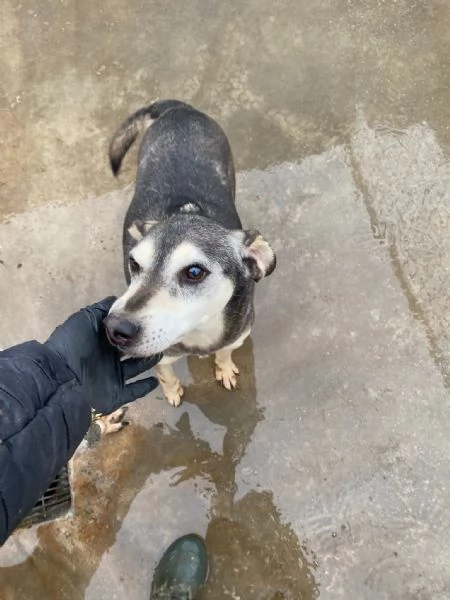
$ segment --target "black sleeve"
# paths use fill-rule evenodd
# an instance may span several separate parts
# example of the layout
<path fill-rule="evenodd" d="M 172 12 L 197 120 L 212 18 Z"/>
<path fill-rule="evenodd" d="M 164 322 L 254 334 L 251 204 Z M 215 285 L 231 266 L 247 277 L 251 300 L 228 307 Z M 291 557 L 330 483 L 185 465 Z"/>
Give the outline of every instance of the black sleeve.
<path fill-rule="evenodd" d="M 90 408 L 84 399 L 78 379 L 58 355 L 37 342 L 28 342 L 0 353 L 0 546 L 33 507 L 37 500 L 46 490 L 53 479 L 73 454 L 90 425 Z"/>

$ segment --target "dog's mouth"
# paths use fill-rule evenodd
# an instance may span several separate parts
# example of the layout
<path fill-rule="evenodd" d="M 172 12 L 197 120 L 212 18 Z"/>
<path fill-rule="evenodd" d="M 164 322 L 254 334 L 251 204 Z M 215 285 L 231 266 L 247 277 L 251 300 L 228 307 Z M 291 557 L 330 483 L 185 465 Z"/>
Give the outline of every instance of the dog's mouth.
<path fill-rule="evenodd" d="M 154 356 L 158 354 L 162 354 L 164 352 L 159 350 L 155 351 L 152 349 L 144 347 L 142 349 L 140 343 L 132 344 L 120 344 L 111 340 L 109 336 L 107 336 L 110 344 L 115 348 L 126 358 L 147 358 L 150 356 Z"/>
<path fill-rule="evenodd" d="M 173 344 L 169 344 L 162 348 L 161 346 L 155 347 L 151 347 L 151 345 L 145 343 L 141 336 L 134 340 L 126 340 L 122 341 L 111 336 L 106 328 L 106 335 L 109 343 L 115 348 L 126 358 L 147 358 L 150 356 L 164 355 L 162 354 L 171 346 L 179 342 L 176 340 Z M 182 337 L 179 338 L 181 341 Z"/>
<path fill-rule="evenodd" d="M 133 349 L 134 342 L 129 340 L 117 338 L 113 338 L 107 331 L 106 335 L 107 335 L 108 342 L 114 347 L 120 350 L 128 353 L 132 352 L 132 347 Z"/>

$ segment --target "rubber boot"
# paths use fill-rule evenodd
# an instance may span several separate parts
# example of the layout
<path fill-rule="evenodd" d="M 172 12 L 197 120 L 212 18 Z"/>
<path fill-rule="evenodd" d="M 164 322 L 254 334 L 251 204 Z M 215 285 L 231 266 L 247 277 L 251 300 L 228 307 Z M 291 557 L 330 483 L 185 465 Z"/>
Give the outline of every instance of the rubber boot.
<path fill-rule="evenodd" d="M 189 534 L 179 538 L 165 551 L 156 568 L 153 579 L 150 600 L 194 600 L 197 594 L 206 581 L 208 573 L 208 561 L 205 543 L 201 537 L 195 534 Z"/>

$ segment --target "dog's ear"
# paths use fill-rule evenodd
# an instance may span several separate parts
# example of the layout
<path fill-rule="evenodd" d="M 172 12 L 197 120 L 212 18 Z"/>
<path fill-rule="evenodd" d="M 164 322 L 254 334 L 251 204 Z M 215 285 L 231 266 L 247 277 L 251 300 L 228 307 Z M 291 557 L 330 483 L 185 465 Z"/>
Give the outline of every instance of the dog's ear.
<path fill-rule="evenodd" d="M 274 270 L 276 266 L 276 256 L 273 250 L 267 241 L 263 237 L 259 231 L 255 230 L 247 230 L 241 233 L 244 233 L 242 252 L 243 260 L 250 272 L 252 277 L 256 282 L 265 277 L 270 275 Z"/>
<path fill-rule="evenodd" d="M 138 242 L 142 240 L 143 238 L 148 232 L 158 221 L 144 221 L 146 222 L 139 221 L 135 221 L 128 229 L 128 233 L 134 240 Z"/>

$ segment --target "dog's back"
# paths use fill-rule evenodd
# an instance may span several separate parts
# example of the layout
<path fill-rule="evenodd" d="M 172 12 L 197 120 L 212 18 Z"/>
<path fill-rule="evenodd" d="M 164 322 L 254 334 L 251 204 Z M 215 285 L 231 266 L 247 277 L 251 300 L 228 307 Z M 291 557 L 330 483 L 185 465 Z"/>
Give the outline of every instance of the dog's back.
<path fill-rule="evenodd" d="M 205 114 L 184 103 L 174 100 L 156 101 L 148 107 L 138 111 L 126 120 L 115 135 L 110 145 L 110 158 L 113 171 L 117 174 L 124 156 L 141 131 L 146 131 L 139 152 L 135 193 L 125 221 L 125 231 L 137 223 L 165 220 L 177 213 L 189 212 L 210 218 L 229 229 L 242 229 L 241 223 L 235 207 L 235 175 L 231 150 L 226 135 L 217 123 Z"/>

